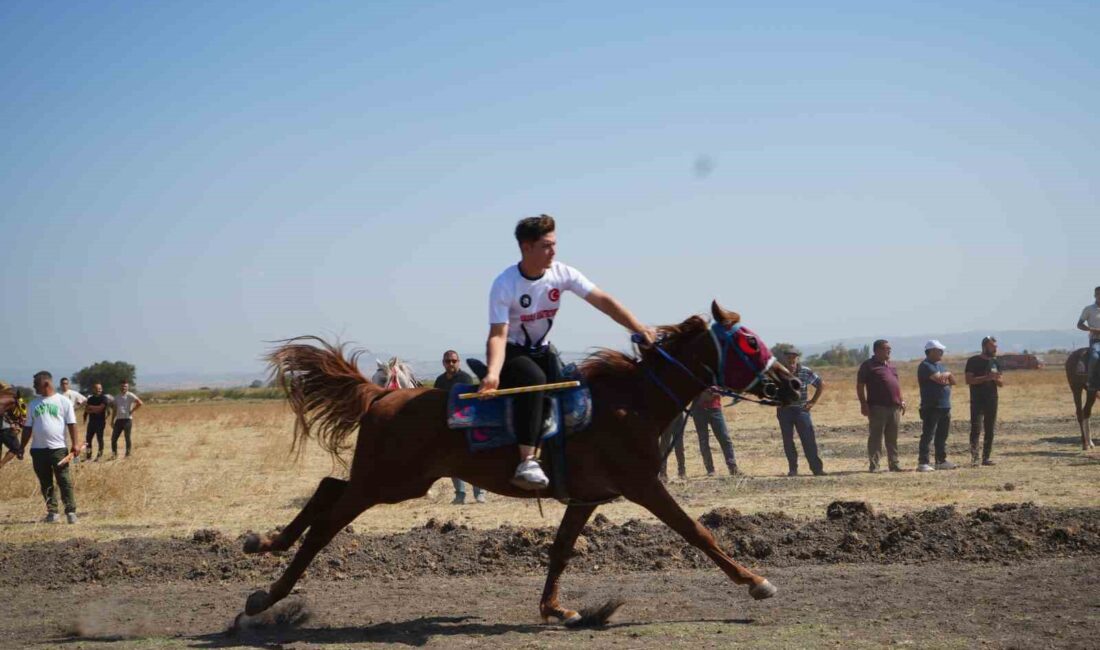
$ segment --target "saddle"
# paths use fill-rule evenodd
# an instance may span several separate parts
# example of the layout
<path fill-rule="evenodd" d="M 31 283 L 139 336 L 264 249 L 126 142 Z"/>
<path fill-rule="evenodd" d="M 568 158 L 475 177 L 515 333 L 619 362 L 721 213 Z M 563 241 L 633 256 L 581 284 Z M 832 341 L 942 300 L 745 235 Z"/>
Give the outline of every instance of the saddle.
<path fill-rule="evenodd" d="M 507 396 L 491 399 L 461 399 L 458 395 L 477 391 L 477 386 L 469 384 L 456 384 L 451 388 L 448 398 L 447 423 L 449 428 L 464 431 L 470 451 L 477 452 L 517 443 L 513 424 L 514 398 Z M 584 430 L 590 424 L 592 416 L 592 404 L 591 391 L 583 382 L 579 387 L 558 391 L 544 397 L 546 401 L 545 415 L 540 440 L 545 442 L 564 433 L 567 437 Z M 573 364 L 562 369 L 562 380 L 580 380 L 580 375 Z"/>

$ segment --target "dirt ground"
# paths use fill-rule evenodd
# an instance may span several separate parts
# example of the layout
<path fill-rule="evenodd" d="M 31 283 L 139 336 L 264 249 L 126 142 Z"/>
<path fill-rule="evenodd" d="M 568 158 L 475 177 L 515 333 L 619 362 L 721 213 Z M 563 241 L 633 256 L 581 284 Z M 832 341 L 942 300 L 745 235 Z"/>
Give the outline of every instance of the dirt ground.
<path fill-rule="evenodd" d="M 998 466 L 922 474 L 914 471 L 919 420 L 907 414 L 900 435 L 904 473 L 866 472 L 866 431 L 851 393 L 851 369 L 826 372 L 830 389 L 813 413 L 827 477 L 788 477 L 772 410 L 742 406 L 726 410 L 742 475 L 705 477 L 693 430 L 687 431 L 688 480 L 668 486 L 685 510 L 708 526 L 737 560 L 768 577 L 781 591 L 770 601 L 754 602 L 702 556 L 640 508 L 624 501 L 603 506 L 585 531 L 563 583 L 563 603 L 576 609 L 622 598 L 627 602 L 606 629 L 572 630 L 539 624 L 536 610 L 550 542 L 563 507 L 546 501 L 544 517 L 535 504 L 491 495 L 487 504 L 452 505 L 450 480 L 441 480 L 425 498 L 366 511 L 311 564 L 295 596 L 227 635 L 248 594 L 275 579 L 291 556 L 245 556 L 240 543 L 247 530 L 265 531 L 291 520 L 333 465 L 315 446 L 296 462 L 288 457 L 290 417 L 281 402 L 150 403 L 136 426 L 134 458 L 81 464 L 75 471 L 81 520 L 78 526 L 41 524 L 43 506 L 28 464 L 12 463 L 0 473 L 0 594 L 8 615 L 0 617 L 0 648 L 294 647 L 327 648 L 396 646 L 577 647 L 598 643 L 616 647 L 917 647 L 1100 648 L 1100 586 L 1094 566 L 1100 554 L 1100 449 L 1081 452 L 1069 397 L 1059 370 L 1013 374 L 1003 394 L 995 450 Z M 948 453 L 956 462 L 968 459 L 965 391 L 959 390 Z M 902 385 L 912 394 L 912 371 Z"/>
<path fill-rule="evenodd" d="M 947 507 L 899 516 L 879 515 L 863 502 L 836 502 L 820 520 L 800 521 L 779 513 L 747 516 L 723 507 L 700 517 L 727 548 L 781 588 L 777 598 L 758 603 L 664 527 L 635 520 L 618 523 L 601 518 L 589 524 L 563 585 L 565 603 L 581 608 L 619 597 L 627 602 L 606 628 L 573 631 L 537 623 L 537 603 L 552 530 L 508 527 L 482 531 L 436 520 L 405 533 L 380 536 L 344 531 L 315 561 L 297 593 L 271 612 L 230 629 L 246 595 L 278 574 L 290 556 L 244 556 L 239 542 L 212 530 L 198 530 L 189 538 L 137 538 L 104 543 L 85 539 L 0 546 L 0 583 L 9 603 L 36 603 L 31 615 L 6 617 L 0 623 L 0 645 L 7 647 L 363 647 L 373 645 L 531 647 L 570 647 L 599 643 L 644 648 L 670 645 L 788 647 L 915 645 L 921 647 L 1094 647 L 1100 624 L 1100 577 L 1093 568 L 1100 551 L 1100 508 L 1056 509 L 1010 503 L 963 513 Z"/>

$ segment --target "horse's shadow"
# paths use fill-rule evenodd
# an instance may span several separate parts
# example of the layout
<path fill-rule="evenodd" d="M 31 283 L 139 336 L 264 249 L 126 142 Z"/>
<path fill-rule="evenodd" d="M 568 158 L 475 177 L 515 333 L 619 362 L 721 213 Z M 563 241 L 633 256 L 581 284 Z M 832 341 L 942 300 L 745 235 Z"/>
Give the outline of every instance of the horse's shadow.
<path fill-rule="evenodd" d="M 254 647 L 265 648 L 298 642 L 310 644 L 348 644 L 361 643 L 396 644 L 418 647 L 427 645 L 434 637 L 469 636 L 473 638 L 505 635 L 510 633 L 535 634 L 554 632 L 569 633 L 568 628 L 529 623 L 510 624 L 485 622 L 474 616 L 436 616 L 364 626 L 326 627 L 275 627 L 250 629 L 235 633 L 221 633 L 192 637 L 190 647 L 201 648 Z M 586 631 L 620 629 L 652 624 L 659 621 L 649 622 L 613 623 L 597 628 L 582 628 Z M 694 619 L 694 623 L 718 622 L 728 624 L 753 624 L 753 619 L 730 619 L 717 621 Z"/>

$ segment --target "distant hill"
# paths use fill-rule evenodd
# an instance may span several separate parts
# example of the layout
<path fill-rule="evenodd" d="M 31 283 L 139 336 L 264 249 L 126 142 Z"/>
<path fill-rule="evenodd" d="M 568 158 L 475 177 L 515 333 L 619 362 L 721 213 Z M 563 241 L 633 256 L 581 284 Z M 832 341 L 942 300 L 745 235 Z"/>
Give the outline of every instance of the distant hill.
<path fill-rule="evenodd" d="M 1085 333 L 1075 330 L 1009 330 L 1003 331 L 991 330 L 953 333 L 934 333 L 904 336 L 875 336 L 844 338 L 801 346 L 806 355 L 817 354 L 826 350 L 837 343 L 841 343 L 850 348 L 869 345 L 877 338 L 884 338 L 890 341 L 894 359 L 911 359 L 924 357 L 924 343 L 930 339 L 937 339 L 946 346 L 950 355 L 958 355 L 970 352 L 977 353 L 980 349 L 980 343 L 983 336 L 991 335 L 998 339 L 1000 353 L 1025 351 L 1044 352 L 1051 349 L 1074 349 L 1085 344 Z"/>

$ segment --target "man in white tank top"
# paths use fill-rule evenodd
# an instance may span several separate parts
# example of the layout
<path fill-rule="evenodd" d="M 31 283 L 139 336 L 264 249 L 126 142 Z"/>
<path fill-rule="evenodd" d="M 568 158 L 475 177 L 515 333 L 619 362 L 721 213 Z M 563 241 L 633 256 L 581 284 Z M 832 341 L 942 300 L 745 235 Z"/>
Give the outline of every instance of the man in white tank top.
<path fill-rule="evenodd" d="M 516 225 L 515 234 L 521 253 L 521 262 L 504 270 L 493 282 L 489 302 L 489 333 L 487 343 L 487 374 L 480 384 L 480 392 L 506 387 L 544 384 L 557 361 L 548 336 L 557 319 L 563 292 L 569 291 L 580 297 L 632 332 L 640 334 L 649 346 L 656 340 L 654 331 L 639 322 L 633 314 L 614 298 L 597 287 L 577 270 L 554 260 L 556 253 L 555 221 L 548 214 L 523 219 Z M 526 489 L 543 489 L 550 483 L 533 455 L 543 419 L 543 392 L 518 395 L 514 398 L 515 426 L 521 461 L 512 480 L 513 484 Z"/>

